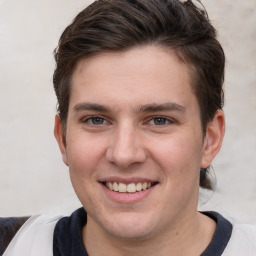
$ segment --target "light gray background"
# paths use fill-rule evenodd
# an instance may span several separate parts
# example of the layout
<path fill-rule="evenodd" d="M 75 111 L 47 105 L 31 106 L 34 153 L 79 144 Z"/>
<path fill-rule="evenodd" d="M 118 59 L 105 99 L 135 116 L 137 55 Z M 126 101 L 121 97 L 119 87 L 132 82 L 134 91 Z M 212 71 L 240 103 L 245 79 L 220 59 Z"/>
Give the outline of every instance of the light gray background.
<path fill-rule="evenodd" d="M 29 215 L 53 209 L 64 213 L 76 208 L 80 204 L 76 198 L 69 180 L 68 168 L 62 162 L 61 157 L 53 135 L 53 130 L 56 100 L 52 86 L 52 74 L 54 67 L 52 52 L 62 31 L 71 21 L 77 13 L 91 1 L 73 0 L 0 0 L 0 216 L 23 215 Z M 219 37 L 226 52 L 227 60 L 226 80 L 225 84 L 226 100 L 225 108 L 227 128 L 223 147 L 221 152 L 213 164 L 217 180 L 217 188 L 214 194 L 206 192 L 201 193 L 199 209 L 215 209 L 229 217 L 245 222 L 256 222 L 256 41 L 256 0 L 243 1 L 235 0 L 203 0 L 209 15 L 219 32 Z"/>

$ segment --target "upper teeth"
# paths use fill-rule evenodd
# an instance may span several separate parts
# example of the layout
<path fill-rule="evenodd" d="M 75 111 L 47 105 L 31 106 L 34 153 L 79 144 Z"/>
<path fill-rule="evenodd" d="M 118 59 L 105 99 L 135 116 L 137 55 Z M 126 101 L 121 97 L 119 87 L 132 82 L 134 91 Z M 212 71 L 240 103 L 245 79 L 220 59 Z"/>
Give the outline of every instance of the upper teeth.
<path fill-rule="evenodd" d="M 110 190 L 123 193 L 129 192 L 127 193 L 133 193 L 137 191 L 145 190 L 151 187 L 152 185 L 152 183 L 150 182 L 142 182 L 126 184 L 119 182 L 121 183 L 115 182 L 106 182 L 106 185 Z"/>

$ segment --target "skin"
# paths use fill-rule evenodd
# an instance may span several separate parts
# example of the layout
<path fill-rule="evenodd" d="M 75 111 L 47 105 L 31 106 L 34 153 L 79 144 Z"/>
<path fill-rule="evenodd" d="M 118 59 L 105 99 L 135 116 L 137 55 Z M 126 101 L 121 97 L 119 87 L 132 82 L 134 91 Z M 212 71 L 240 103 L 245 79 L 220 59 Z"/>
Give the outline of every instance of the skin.
<path fill-rule="evenodd" d="M 71 180 L 77 195 L 88 213 L 88 221 L 83 230 L 83 239 L 89 255 L 156 255 L 200 255 L 211 241 L 216 226 L 213 220 L 197 212 L 197 208 L 200 168 L 209 166 L 220 148 L 224 133 L 224 115 L 221 110 L 217 111 L 214 118 L 208 125 L 204 137 L 201 127 L 200 112 L 197 100 L 192 90 L 190 74 L 186 65 L 180 62 L 172 51 L 162 47 L 144 46 L 121 52 L 102 53 L 89 59 L 82 60 L 78 63 L 73 75 L 65 141 L 63 140 L 61 123 L 58 114 L 55 120 L 55 133 L 64 161 L 69 167 Z M 115 192 L 108 194 L 108 190 L 101 182 L 120 180 L 128 183 L 139 180 L 149 180 L 156 183 L 145 195 L 138 199 L 131 200 L 124 194 Z M 118 193 L 119 198 L 111 197 L 113 193 Z"/>

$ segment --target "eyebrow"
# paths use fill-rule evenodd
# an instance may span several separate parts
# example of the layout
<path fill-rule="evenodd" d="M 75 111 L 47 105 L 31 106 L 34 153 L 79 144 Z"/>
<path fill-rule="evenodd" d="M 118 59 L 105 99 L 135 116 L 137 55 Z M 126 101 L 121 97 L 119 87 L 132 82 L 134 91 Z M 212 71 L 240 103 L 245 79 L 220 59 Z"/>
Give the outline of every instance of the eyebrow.
<path fill-rule="evenodd" d="M 186 108 L 185 107 L 175 103 L 166 103 L 160 104 L 154 103 L 152 104 L 148 104 L 139 106 L 135 111 L 137 113 L 155 112 L 164 111 L 174 111 L 185 112 L 186 110 Z M 84 103 L 80 103 L 74 106 L 73 108 L 75 112 L 90 111 L 94 111 L 106 113 L 111 111 L 107 106 L 95 103 L 85 102 Z"/>
<path fill-rule="evenodd" d="M 138 112 L 151 112 L 168 111 L 178 111 L 185 112 L 186 110 L 186 108 L 185 107 L 175 103 L 164 103 L 162 104 L 149 104 L 143 105 L 139 107 Z"/>
<path fill-rule="evenodd" d="M 84 111 L 88 110 L 91 111 L 106 112 L 109 112 L 108 108 L 105 106 L 100 104 L 94 103 L 80 103 L 76 105 L 72 108 L 77 112 Z"/>

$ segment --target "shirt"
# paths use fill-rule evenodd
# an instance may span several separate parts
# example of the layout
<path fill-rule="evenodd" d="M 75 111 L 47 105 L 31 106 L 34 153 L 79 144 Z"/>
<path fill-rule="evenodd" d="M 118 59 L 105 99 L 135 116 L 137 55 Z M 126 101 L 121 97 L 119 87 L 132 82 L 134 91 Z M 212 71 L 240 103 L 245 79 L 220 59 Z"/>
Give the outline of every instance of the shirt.
<path fill-rule="evenodd" d="M 83 243 L 82 232 L 83 227 L 86 225 L 87 219 L 87 215 L 84 208 L 80 208 L 73 213 L 70 217 L 65 217 L 60 219 L 57 223 L 54 231 L 53 250 L 53 256 L 89 256 Z M 216 212 L 201 212 L 204 214 L 213 219 L 217 224 L 215 233 L 210 244 L 206 249 L 200 256 L 221 256 L 227 245 L 230 239 L 232 232 L 232 224 L 220 214 Z"/>

